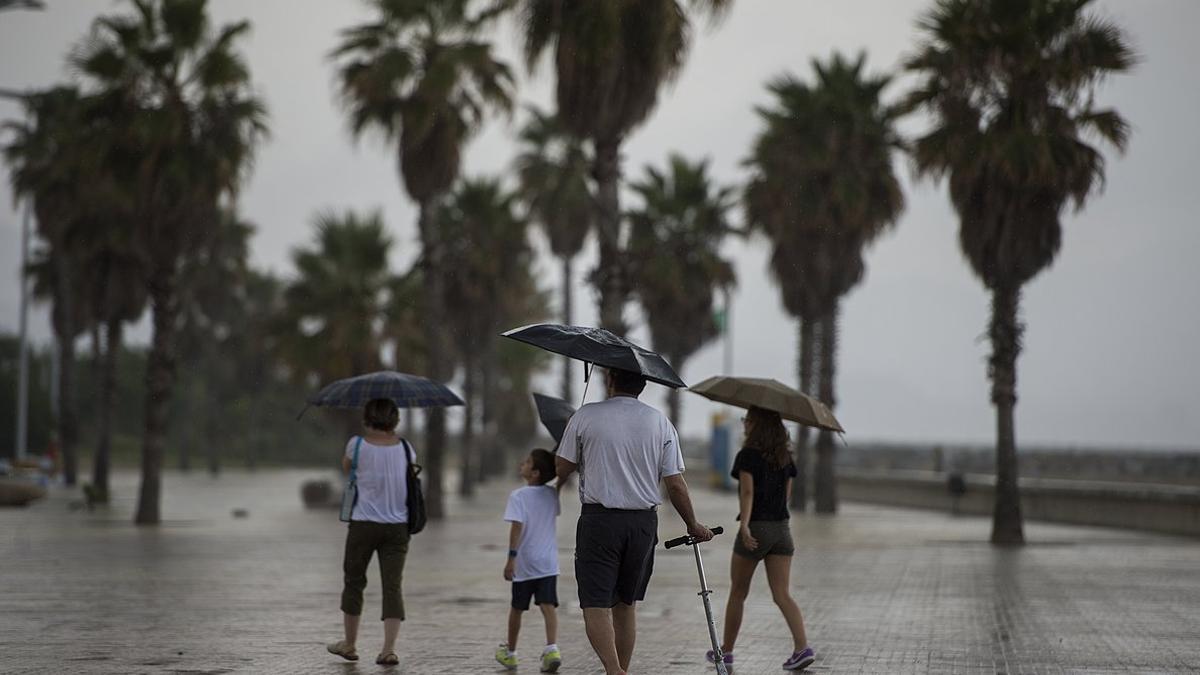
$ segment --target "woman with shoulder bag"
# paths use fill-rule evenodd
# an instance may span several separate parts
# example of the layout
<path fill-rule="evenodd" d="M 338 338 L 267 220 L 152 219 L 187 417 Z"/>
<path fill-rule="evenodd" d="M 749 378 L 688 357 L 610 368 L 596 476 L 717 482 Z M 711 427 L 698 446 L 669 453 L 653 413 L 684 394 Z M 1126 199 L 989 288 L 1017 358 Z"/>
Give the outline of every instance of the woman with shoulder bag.
<path fill-rule="evenodd" d="M 344 623 L 344 639 L 326 646 L 329 652 L 351 661 L 357 661 L 356 642 L 363 606 L 363 592 L 367 582 L 366 574 L 372 555 L 378 555 L 381 580 L 384 645 L 375 663 L 394 666 L 400 661 L 395 651 L 395 642 L 405 614 L 401 587 L 403 571 L 411 533 L 407 482 L 410 463 L 415 462 L 415 453 L 407 441 L 397 436 L 394 431 L 399 419 L 399 410 L 391 399 L 375 399 L 368 402 L 363 411 L 364 433 L 348 441 L 342 464 L 350 479 L 343 507 L 343 520 L 349 520 L 343 563 L 344 583 L 341 600 Z"/>

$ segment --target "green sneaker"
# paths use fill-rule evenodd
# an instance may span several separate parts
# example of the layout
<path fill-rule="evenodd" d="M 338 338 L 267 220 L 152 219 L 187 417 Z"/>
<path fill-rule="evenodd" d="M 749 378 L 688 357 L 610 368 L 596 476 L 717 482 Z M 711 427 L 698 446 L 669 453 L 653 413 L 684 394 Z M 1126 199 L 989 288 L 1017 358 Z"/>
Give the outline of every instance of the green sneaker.
<path fill-rule="evenodd" d="M 541 659 L 541 671 L 547 673 L 556 673 L 562 663 L 562 657 L 560 652 L 556 647 L 554 649 L 544 652 Z"/>
<path fill-rule="evenodd" d="M 516 654 L 509 651 L 507 644 L 501 643 L 495 651 L 495 660 L 505 667 L 508 670 L 514 670 L 518 667 L 518 662 Z"/>

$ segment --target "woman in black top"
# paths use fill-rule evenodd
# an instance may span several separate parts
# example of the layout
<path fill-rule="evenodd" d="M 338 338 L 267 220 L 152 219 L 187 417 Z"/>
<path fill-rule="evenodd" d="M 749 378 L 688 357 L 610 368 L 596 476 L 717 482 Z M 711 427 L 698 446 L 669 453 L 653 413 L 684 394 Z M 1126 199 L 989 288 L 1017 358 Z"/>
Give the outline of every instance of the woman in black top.
<path fill-rule="evenodd" d="M 726 611 L 722 649 L 726 665 L 732 665 L 735 642 L 741 625 L 744 606 L 751 581 L 759 561 L 763 561 L 773 598 L 785 618 L 792 635 L 794 651 L 783 665 L 784 670 L 801 670 L 814 662 L 815 658 L 807 642 L 801 611 L 791 596 L 789 588 L 790 569 L 794 548 L 790 531 L 787 499 L 797 472 L 789 451 L 788 435 L 778 412 L 751 407 L 744 418 L 745 444 L 735 459 L 732 474 L 739 482 L 740 525 L 731 560 L 731 586 Z M 707 657 L 713 662 L 715 654 L 710 650 Z"/>

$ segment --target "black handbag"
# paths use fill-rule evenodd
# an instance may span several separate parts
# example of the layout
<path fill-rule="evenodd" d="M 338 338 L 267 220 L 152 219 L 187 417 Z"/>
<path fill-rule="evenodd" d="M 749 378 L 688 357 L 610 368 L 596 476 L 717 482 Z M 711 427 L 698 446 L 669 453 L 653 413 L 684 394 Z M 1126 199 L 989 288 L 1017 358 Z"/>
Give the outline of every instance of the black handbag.
<path fill-rule="evenodd" d="M 415 454 L 407 440 L 402 439 L 404 444 L 407 462 L 406 475 L 406 484 L 407 492 L 406 505 L 408 513 L 408 525 L 410 535 L 418 533 L 423 530 L 426 524 L 427 518 L 425 501 L 419 476 L 422 470 L 421 466 L 411 461 Z"/>

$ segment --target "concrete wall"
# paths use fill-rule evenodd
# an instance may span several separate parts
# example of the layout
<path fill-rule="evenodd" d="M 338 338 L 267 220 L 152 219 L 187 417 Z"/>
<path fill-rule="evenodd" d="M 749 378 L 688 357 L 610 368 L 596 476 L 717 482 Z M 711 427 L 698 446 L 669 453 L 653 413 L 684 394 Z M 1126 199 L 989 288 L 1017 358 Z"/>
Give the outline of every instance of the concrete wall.
<path fill-rule="evenodd" d="M 1136 529 L 1200 537 L 1200 487 L 1032 478 L 1021 478 L 1022 506 L 1024 517 L 1033 520 Z M 964 474 L 965 493 L 956 499 L 950 492 L 946 474 L 929 471 L 889 471 L 885 472 L 838 468 L 838 489 L 840 498 L 850 501 L 899 506 L 936 509 L 974 515 L 991 514 L 994 497 L 994 478 L 986 475 Z"/>
<path fill-rule="evenodd" d="M 1042 448 L 1022 445 L 1018 448 L 1019 470 L 1021 477 L 1076 479 L 1104 481 L 1179 484 L 1200 487 L 1200 449 L 1163 451 L 1110 448 Z M 840 467 L 874 470 L 910 470 L 957 471 L 970 474 L 993 474 L 995 469 L 995 447 L 952 445 L 875 443 L 859 441 L 838 449 L 836 461 Z"/>

